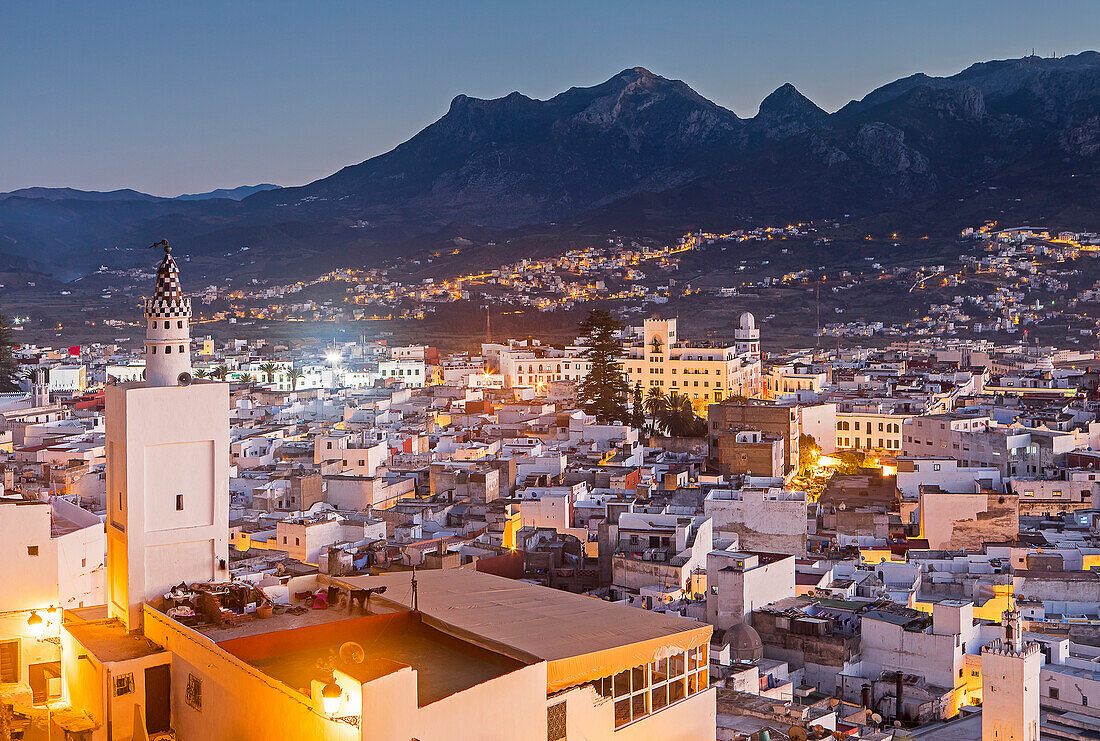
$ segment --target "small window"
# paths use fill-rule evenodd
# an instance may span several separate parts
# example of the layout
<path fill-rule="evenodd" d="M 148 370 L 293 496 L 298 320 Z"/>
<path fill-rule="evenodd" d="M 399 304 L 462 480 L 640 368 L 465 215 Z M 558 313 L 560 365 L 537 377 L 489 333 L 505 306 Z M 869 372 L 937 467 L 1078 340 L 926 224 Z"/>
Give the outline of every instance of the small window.
<path fill-rule="evenodd" d="M 176 507 L 176 511 L 183 511 L 184 507 L 184 501 L 183 494 L 177 494 L 175 499 Z"/>
<path fill-rule="evenodd" d="M 181 320 L 180 319 L 177 323 L 177 328 L 183 329 L 183 321 Z"/>
<path fill-rule="evenodd" d="M 1049 697 L 1052 699 L 1059 699 L 1059 690 L 1055 687 L 1051 687 L 1049 690 Z"/>
<path fill-rule="evenodd" d="M 31 545 L 27 546 L 27 550 L 28 556 L 35 557 L 39 555 L 39 545 Z"/>
<path fill-rule="evenodd" d="M 134 690 L 134 680 L 132 672 L 126 674 L 115 676 L 115 695 L 120 696 L 132 693 Z"/>
<path fill-rule="evenodd" d="M 933 464 L 933 470 L 936 471 L 940 471 L 941 469 L 941 464 L 936 463 L 938 464 Z"/>
<path fill-rule="evenodd" d="M 179 347 L 179 351 L 181 354 L 185 352 L 185 349 L 183 345 L 180 345 Z"/>
<path fill-rule="evenodd" d="M 172 347 L 170 346 L 166 346 L 165 349 L 165 353 L 167 354 L 171 354 L 172 350 Z"/>
<path fill-rule="evenodd" d="M 186 689 L 186 700 L 187 704 L 196 710 L 202 711 L 202 681 L 193 674 L 189 674 Z"/>
<path fill-rule="evenodd" d="M 300 545 L 300 538 L 296 537 L 295 540 L 295 542 L 296 546 Z"/>
<path fill-rule="evenodd" d="M 567 735 L 567 727 L 566 702 L 561 702 L 547 708 L 547 741 L 563 741 Z"/>
<path fill-rule="evenodd" d="M 165 329 L 169 329 L 170 327 L 170 322 L 166 320 L 164 323 L 164 327 Z"/>

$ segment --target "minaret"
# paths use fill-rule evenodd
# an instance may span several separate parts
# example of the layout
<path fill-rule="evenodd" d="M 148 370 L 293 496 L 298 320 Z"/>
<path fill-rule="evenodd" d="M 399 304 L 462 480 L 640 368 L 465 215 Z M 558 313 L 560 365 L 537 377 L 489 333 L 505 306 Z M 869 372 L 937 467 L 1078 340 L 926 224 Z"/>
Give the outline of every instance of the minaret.
<path fill-rule="evenodd" d="M 156 281 L 152 298 L 146 302 L 145 317 L 147 321 L 145 346 L 146 364 L 145 380 L 148 386 L 164 386 L 187 385 L 191 381 L 190 336 L 191 303 L 189 299 L 183 297 L 179 279 L 179 270 L 171 254 L 171 248 L 165 239 L 152 247 L 162 246 L 165 254 L 157 270 Z"/>
<path fill-rule="evenodd" d="M 1015 610 L 1004 611 L 1002 618 L 1002 638 L 984 647 L 981 652 L 982 694 L 982 741 L 1040 741 L 1039 682 L 1043 659 L 1040 646 L 1037 642 L 1023 643 L 1021 614 Z"/>
<path fill-rule="evenodd" d="M 106 386 L 107 558 L 106 583 L 109 615 L 122 621 L 131 630 L 140 630 L 145 602 L 157 603 L 175 584 L 228 580 L 229 452 L 229 384 L 191 380 L 189 354 L 190 302 L 180 294 L 178 269 L 166 243 L 160 243 L 165 249 L 152 298 L 145 304 L 147 369 L 145 382 L 115 384 Z"/>
<path fill-rule="evenodd" d="M 758 355 L 760 351 L 760 331 L 755 322 L 755 318 L 750 312 L 745 312 L 740 315 L 738 326 L 734 332 L 736 350 L 740 354 L 751 354 Z"/>
<path fill-rule="evenodd" d="M 34 372 L 34 376 L 32 384 L 32 406 L 36 408 L 41 407 L 45 407 L 50 405 L 50 395 L 48 379 L 48 371 L 44 368 L 39 368 Z"/>

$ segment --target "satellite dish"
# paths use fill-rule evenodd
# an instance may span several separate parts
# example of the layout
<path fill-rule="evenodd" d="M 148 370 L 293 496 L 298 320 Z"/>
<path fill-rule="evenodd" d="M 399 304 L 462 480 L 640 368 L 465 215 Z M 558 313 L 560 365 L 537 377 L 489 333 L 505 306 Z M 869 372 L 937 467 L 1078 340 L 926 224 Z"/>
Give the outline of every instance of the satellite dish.
<path fill-rule="evenodd" d="M 188 386 L 193 382 L 193 377 L 191 373 L 185 371 L 180 373 L 177 378 L 178 385 L 183 386 Z"/>
<path fill-rule="evenodd" d="M 342 663 L 346 665 L 361 664 L 365 661 L 365 650 L 358 642 L 350 641 L 342 644 L 339 650 L 339 657 Z"/>
<path fill-rule="evenodd" d="M 787 734 L 790 740 L 791 741 L 808 741 L 808 734 L 806 730 L 799 726 L 793 725 L 789 727 Z"/>

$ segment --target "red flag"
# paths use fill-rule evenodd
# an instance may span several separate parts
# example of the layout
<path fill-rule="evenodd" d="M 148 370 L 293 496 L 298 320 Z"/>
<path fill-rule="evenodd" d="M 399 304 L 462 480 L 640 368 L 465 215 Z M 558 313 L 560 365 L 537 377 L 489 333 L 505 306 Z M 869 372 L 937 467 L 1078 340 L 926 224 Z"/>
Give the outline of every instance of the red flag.
<path fill-rule="evenodd" d="M 80 356 L 81 346 L 73 346 L 68 348 L 68 354 L 71 356 Z"/>

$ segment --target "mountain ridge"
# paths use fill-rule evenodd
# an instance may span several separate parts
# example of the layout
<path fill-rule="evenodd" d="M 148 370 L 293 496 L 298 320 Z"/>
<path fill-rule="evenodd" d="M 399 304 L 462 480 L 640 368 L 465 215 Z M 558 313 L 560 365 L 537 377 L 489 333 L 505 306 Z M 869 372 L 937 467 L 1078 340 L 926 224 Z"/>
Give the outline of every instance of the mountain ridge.
<path fill-rule="evenodd" d="M 947 78 L 919 73 L 892 81 L 829 114 L 787 82 L 764 98 L 756 115 L 746 119 L 698 94 L 684 81 L 662 77 L 641 66 L 626 69 L 597 85 L 570 88 L 543 101 L 515 92 L 493 100 L 456 95 L 443 116 L 388 152 L 345 167 L 309 184 L 250 193 L 241 198 L 127 200 L 116 196 L 94 200 L 0 197 L 0 251 L 75 271 L 120 256 L 109 251 L 117 244 L 147 243 L 150 235 L 188 244 L 198 254 L 217 255 L 249 243 L 252 255 L 285 254 L 364 262 L 374 252 L 461 224 L 492 232 L 567 221 L 623 230 L 650 223 L 666 229 L 705 227 L 709 221 L 799 220 L 844 215 L 900 214 L 935 201 L 950 223 L 961 192 L 1021 172 L 1019 202 L 1034 203 L 1036 216 L 1056 215 L 1058 200 L 1073 201 L 1076 217 L 1100 218 L 1100 205 L 1071 178 L 1100 176 L 1100 52 L 1055 59 L 1032 57 L 976 63 Z"/>

